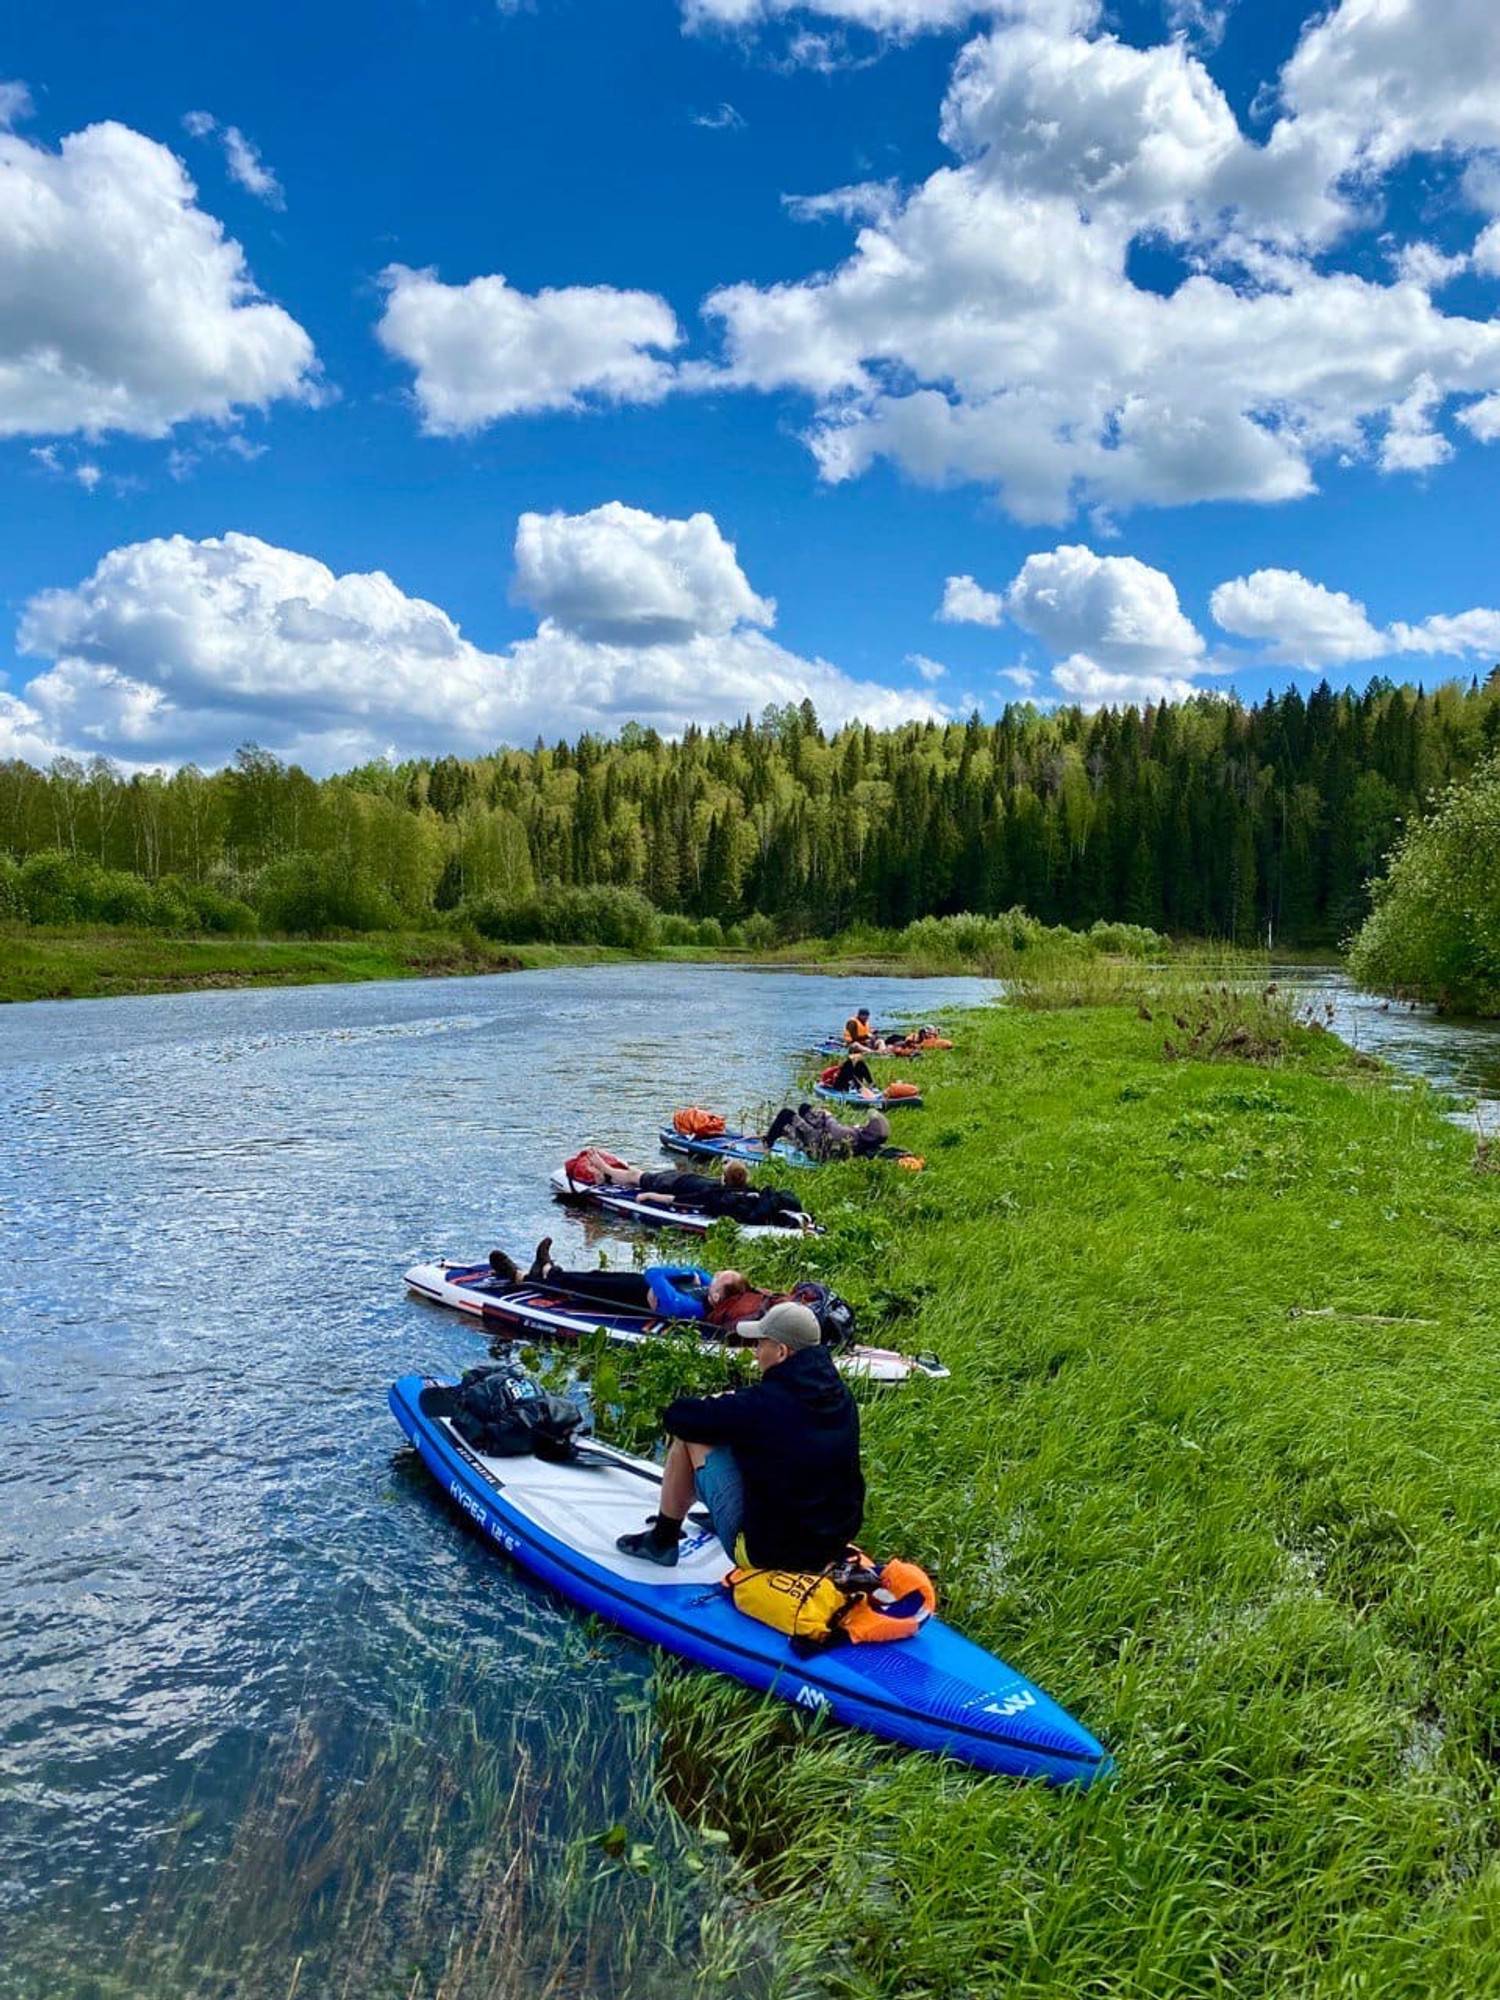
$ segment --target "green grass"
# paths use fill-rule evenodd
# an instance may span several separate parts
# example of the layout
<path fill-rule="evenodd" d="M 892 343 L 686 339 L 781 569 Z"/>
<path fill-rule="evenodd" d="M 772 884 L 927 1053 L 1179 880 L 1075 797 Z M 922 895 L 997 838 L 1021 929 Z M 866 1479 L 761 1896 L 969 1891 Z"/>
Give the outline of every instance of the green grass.
<path fill-rule="evenodd" d="M 0 925 L 0 1002 L 109 996 L 211 988 L 321 983 L 513 970 L 522 965 L 564 962 L 558 951 L 539 946 L 517 951 L 443 933 L 383 934 L 345 941 L 177 936 L 116 927 L 51 929 Z"/>
<path fill-rule="evenodd" d="M 1115 1783 L 1081 1799 L 976 1776 L 831 1730 L 814 1737 L 734 1688 L 672 1675 L 663 1699 L 675 1796 L 690 1811 L 711 1799 L 788 1926 L 839 1954 L 829 1992 L 865 1996 L 1483 1995 L 1500 1992 L 1500 1568 L 1495 1369 L 1500 1183 L 1425 1091 L 1408 1091 L 1252 993 L 1257 1062 L 1184 1054 L 1174 1021 L 1119 1009 L 964 1014 L 958 1052 L 924 1060 L 923 1177 L 822 1169 L 816 1207 L 834 1226 L 813 1256 L 861 1306 L 866 1334 L 938 1349 L 955 1379 L 871 1400 L 864 1413 L 872 1545 L 931 1565 L 948 1617 L 1047 1687 L 1105 1740 L 1120 1763 Z M 1218 996 L 1169 995 L 1194 1029 Z"/>

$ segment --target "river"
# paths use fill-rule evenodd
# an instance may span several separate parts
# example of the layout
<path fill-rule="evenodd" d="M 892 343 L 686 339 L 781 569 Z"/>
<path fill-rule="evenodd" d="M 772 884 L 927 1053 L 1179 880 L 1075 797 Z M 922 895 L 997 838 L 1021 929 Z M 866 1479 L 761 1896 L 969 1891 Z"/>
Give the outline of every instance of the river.
<path fill-rule="evenodd" d="M 562 1257 L 585 1250 L 583 1225 L 549 1201 L 546 1173 L 586 1139 L 655 1161 L 657 1127 L 675 1105 L 696 1099 L 732 1116 L 784 1100 L 797 1054 L 859 1002 L 898 1022 L 994 993 L 979 980 L 853 982 L 692 967 L 620 966 L 493 977 L 29 1005 L 0 1011 L 0 1966 L 4 1993 L 66 1994 L 65 1968 L 150 1951 L 157 1931 L 187 1940 L 147 1984 L 182 1993 L 206 1918 L 188 1904 L 235 1853 L 246 1931 L 299 1930 L 313 1957 L 335 1916 L 292 1870 L 244 1858 L 247 1824 L 266 1813 L 269 1766 L 298 1760 L 325 1832 L 342 1777 L 370 1789 L 369 1762 L 415 1708 L 472 1714 L 482 1737 L 527 1760 L 537 1812 L 558 1786 L 551 1745 L 572 1743 L 573 1815 L 602 1828 L 644 1810 L 632 1761 L 654 1751 L 641 1697 L 650 1655 L 624 1640 L 580 1640 L 581 1623 L 461 1530 L 401 1442 L 384 1401 L 392 1377 L 413 1369 L 455 1374 L 487 1356 L 471 1324 L 408 1297 L 399 1276 L 411 1261 L 506 1246 L 525 1262 L 542 1232 L 555 1233 Z M 604 1934 L 627 1917 L 632 1878 L 592 1918 Z M 595 1968 L 599 1991 L 630 1990 L 623 1961 Z"/>

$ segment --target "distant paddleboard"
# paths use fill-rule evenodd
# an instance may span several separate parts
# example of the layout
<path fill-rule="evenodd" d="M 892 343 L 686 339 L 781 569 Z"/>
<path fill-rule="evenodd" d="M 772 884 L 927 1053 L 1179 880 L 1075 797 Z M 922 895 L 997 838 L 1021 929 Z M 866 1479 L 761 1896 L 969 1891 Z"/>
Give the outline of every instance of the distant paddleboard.
<path fill-rule="evenodd" d="M 629 1221 L 654 1227 L 669 1227 L 700 1236 L 726 1218 L 709 1215 L 678 1204 L 666 1204 L 642 1194 L 639 1190 L 573 1180 L 565 1169 L 556 1169 L 549 1178 L 555 1197 L 566 1202 L 585 1205 Z M 750 1238 L 824 1232 L 811 1218 L 798 1210 L 795 1219 L 773 1224 L 735 1224 L 741 1235 Z"/>

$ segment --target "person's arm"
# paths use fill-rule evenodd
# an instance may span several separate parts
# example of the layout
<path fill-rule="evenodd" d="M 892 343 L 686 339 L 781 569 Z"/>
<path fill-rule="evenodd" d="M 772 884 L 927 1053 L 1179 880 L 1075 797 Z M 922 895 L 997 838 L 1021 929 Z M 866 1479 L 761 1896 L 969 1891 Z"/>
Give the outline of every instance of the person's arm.
<path fill-rule="evenodd" d="M 669 1434 L 690 1443 L 710 1445 L 732 1444 L 748 1428 L 760 1399 L 760 1385 L 754 1385 L 715 1396 L 677 1398 L 661 1412 L 662 1426 Z"/>

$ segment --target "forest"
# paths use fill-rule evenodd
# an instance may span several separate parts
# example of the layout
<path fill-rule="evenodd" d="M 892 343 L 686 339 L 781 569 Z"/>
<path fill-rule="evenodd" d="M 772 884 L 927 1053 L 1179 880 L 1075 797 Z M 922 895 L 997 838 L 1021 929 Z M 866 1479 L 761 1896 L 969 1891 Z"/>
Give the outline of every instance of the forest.
<path fill-rule="evenodd" d="M 320 780 L 250 744 L 225 769 L 123 774 L 105 759 L 0 763 L 0 918 L 37 924 L 104 922 L 182 930 L 267 931 L 306 935 L 452 922 L 494 937 L 576 933 L 595 942 L 631 944 L 658 913 L 758 944 L 838 932 L 858 923 L 896 930 L 922 917 L 1025 909 L 1046 924 L 1131 923 L 1184 937 L 1326 948 L 1349 937 L 1371 910 L 1371 884 L 1396 841 L 1500 748 L 1500 667 L 1487 677 L 1426 690 L 1376 681 L 1362 692 L 1291 688 L 1252 707 L 1219 697 L 1094 712 L 1011 705 L 997 720 L 823 729 L 808 702 L 670 740 L 630 722 L 612 739 L 593 736 L 463 759 L 378 763 Z"/>

